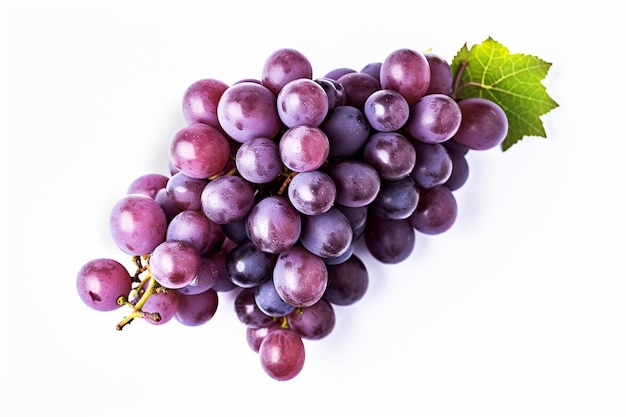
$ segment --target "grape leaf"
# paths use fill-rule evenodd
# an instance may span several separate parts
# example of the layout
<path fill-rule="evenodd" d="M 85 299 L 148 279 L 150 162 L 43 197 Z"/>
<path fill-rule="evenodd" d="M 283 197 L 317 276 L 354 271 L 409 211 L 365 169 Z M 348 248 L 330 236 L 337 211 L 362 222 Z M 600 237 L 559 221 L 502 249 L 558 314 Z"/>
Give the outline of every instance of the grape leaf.
<path fill-rule="evenodd" d="M 503 109 L 507 117 L 509 125 L 508 133 L 501 145 L 503 152 L 526 136 L 546 137 L 546 133 L 540 117 L 559 105 L 549 96 L 542 81 L 546 76 L 552 64 L 535 56 L 517 53 L 512 55 L 506 47 L 489 37 L 481 43 L 468 48 L 466 44 L 461 48 L 452 61 L 451 65 L 455 78 L 453 96 L 457 99 L 473 97 L 481 97 L 494 101 Z"/>

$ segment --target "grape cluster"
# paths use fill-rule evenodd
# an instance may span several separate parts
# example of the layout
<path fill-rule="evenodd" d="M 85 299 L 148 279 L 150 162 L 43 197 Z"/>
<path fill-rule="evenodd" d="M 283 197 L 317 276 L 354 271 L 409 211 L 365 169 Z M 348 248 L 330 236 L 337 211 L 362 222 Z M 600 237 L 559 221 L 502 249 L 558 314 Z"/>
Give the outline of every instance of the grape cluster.
<path fill-rule="evenodd" d="M 314 80 L 311 63 L 300 51 L 286 48 L 275 51 L 265 60 L 259 79 L 246 79 L 230 85 L 212 78 L 193 82 L 183 94 L 182 111 L 186 125 L 174 134 L 169 145 L 169 175 L 147 174 L 135 179 L 110 213 L 110 231 L 115 244 L 133 259 L 134 273 L 114 259 L 100 258 L 84 263 L 77 276 L 77 293 L 88 306 L 103 312 L 127 306 L 131 312 L 116 326 L 119 330 L 138 317 L 157 326 L 173 319 L 186 326 L 198 326 L 212 319 L 218 307 L 218 294 L 234 291 L 234 311 L 246 330 L 246 341 L 259 355 L 262 368 L 275 380 L 290 380 L 302 370 L 305 354 L 303 339 L 316 340 L 326 337 L 335 327 L 334 306 L 355 304 L 368 291 L 368 271 L 354 248 L 361 238 L 365 247 L 377 261 L 391 265 L 405 260 L 413 250 L 416 232 L 432 235 L 446 232 L 456 220 L 457 206 L 453 191 L 462 186 L 468 177 L 467 151 L 490 149 L 503 141 L 508 127 L 505 113 L 494 103 L 482 98 L 454 99 L 455 78 L 448 62 L 436 55 L 402 48 L 358 71 L 340 67 Z"/>

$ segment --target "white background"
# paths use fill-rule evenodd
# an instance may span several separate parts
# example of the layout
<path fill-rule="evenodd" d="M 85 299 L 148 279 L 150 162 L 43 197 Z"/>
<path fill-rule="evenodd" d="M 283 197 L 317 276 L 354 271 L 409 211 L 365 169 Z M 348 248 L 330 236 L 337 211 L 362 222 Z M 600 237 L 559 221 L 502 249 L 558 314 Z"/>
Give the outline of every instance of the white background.
<path fill-rule="evenodd" d="M 351 2 L 131 1 L 84 2 L 60 0 L 52 2 L 4 2 L 0 8 L 2 53 L 1 100 L 3 179 L 2 183 L 1 318 L 0 415 L 5 416 L 287 416 L 626 416 L 626 411 L 626 311 L 624 253 L 624 120 L 623 27 L 615 2 L 520 1 Z M 139 321 L 118 333 L 114 328 L 125 312 L 98 313 L 84 306 L 75 292 L 75 274 L 85 261 L 106 255 L 131 265 L 108 237 L 108 211 L 134 178 L 146 172 L 167 173 L 167 146 L 174 132 L 183 126 L 180 105 L 183 90 L 197 78 L 212 77 L 231 83 L 244 78 L 258 78 L 265 58 L 278 47 L 293 47 L 308 56 L 318 77 L 339 66 L 358 69 L 400 47 L 432 51 L 450 60 L 465 41 L 472 45 L 490 36 L 517 52 L 534 54 L 554 64 L 544 83 L 560 107 L 542 117 L 549 139 L 527 138 L 505 153 L 497 149 L 470 155 L 471 177 L 457 194 L 459 213 L 456 225 L 444 235 L 418 238 L 413 257 L 400 265 L 384 266 L 363 255 L 370 271 L 370 289 L 359 304 L 337 309 L 336 331 L 324 340 L 306 343 L 307 359 L 301 375 L 289 382 L 275 382 L 264 374 L 232 309 L 232 297 L 221 297 L 217 316 L 201 328 L 185 328 L 174 321 L 158 328 Z"/>

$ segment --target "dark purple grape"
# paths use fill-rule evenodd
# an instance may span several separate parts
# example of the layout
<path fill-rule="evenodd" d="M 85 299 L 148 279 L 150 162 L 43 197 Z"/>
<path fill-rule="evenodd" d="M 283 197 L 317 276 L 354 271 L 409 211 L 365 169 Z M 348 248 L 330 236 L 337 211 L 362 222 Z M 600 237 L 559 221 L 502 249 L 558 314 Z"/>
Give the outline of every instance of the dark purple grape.
<path fill-rule="evenodd" d="M 274 322 L 274 318 L 266 314 L 259 308 L 255 299 L 256 289 L 254 288 L 244 288 L 237 295 L 234 301 L 234 308 L 236 315 L 240 322 L 249 328 L 262 328 L 270 325 Z"/>
<path fill-rule="evenodd" d="M 450 229 L 456 220 L 457 214 L 457 205 L 455 197 L 447 187 L 442 185 L 427 189 L 420 190 L 420 197 L 417 209 L 409 219 L 412 226 L 421 233 L 432 235 L 440 234 Z"/>
<path fill-rule="evenodd" d="M 402 220 L 384 219 L 376 215 L 370 211 L 364 233 L 365 245 L 374 258 L 383 263 L 388 264 L 396 264 L 403 261 L 408 258 L 414 249 L 415 241 L 415 231 L 407 219 Z"/>
<path fill-rule="evenodd" d="M 289 327 L 300 335 L 303 339 L 312 340 L 319 340 L 329 335 L 334 328 L 336 320 L 334 309 L 328 301 L 321 299 L 316 303 L 309 307 L 295 310 L 287 316 Z"/>
<path fill-rule="evenodd" d="M 279 296 L 287 303 L 296 307 L 307 307 L 316 303 L 322 296 L 325 290 L 327 283 L 327 271 L 325 263 L 321 258 L 299 245 L 295 245 L 279 254 L 273 273 L 273 283 Z"/>
<path fill-rule="evenodd" d="M 378 216 L 387 219 L 407 219 L 413 213 L 417 206 L 419 198 L 419 192 L 414 180 L 410 177 L 406 177 L 396 181 L 384 181 L 381 186 L 381 190 L 376 198 L 370 206 L 370 210 Z"/>
<path fill-rule="evenodd" d="M 341 160 L 331 165 L 328 169 L 328 173 L 335 183 L 337 190 L 336 202 L 344 206 L 353 207 L 365 206 L 369 204 L 374 200 L 380 189 L 380 178 L 376 170 L 370 165 L 365 162 L 358 160 Z"/>
<path fill-rule="evenodd" d="M 373 129 L 380 132 L 390 132 L 398 130 L 403 127 L 409 118 L 410 114 L 410 108 L 404 97 L 399 93 L 393 90 L 377 90 L 368 97 L 364 105 L 364 113 Z"/>
<path fill-rule="evenodd" d="M 302 217 L 302 229 L 300 241 L 307 250 L 322 258 L 337 258 L 347 251 L 352 241 L 353 235 L 350 223 L 346 216 L 337 208 L 333 207 L 321 214 Z"/>
<path fill-rule="evenodd" d="M 435 143 L 424 143 L 417 141 L 413 142 L 416 152 L 416 163 L 411 175 L 416 184 L 421 188 L 431 188 L 445 183 L 449 178 L 452 172 L 452 160 L 449 153 L 443 145 Z"/>
<path fill-rule="evenodd" d="M 354 72 L 342 76 L 337 80 L 344 88 L 346 100 L 346 105 L 354 107 L 360 110 L 363 110 L 367 98 L 376 91 L 382 89 L 379 80 L 366 73 Z"/>
<path fill-rule="evenodd" d="M 422 142 L 429 143 L 440 143 L 448 140 L 456 133 L 461 123 L 461 111 L 456 101 L 447 95 L 439 94 L 423 95 L 411 108 L 411 115 L 405 127 L 410 136 Z"/>
<path fill-rule="evenodd" d="M 244 288 L 256 287 L 265 281 L 271 278 L 273 269 L 276 261 L 276 255 L 260 251 L 252 242 L 248 241 L 239 245 L 230 251 L 227 257 L 226 264 L 226 268 L 231 280 L 238 286 Z"/>
<path fill-rule="evenodd" d="M 180 293 L 178 297 L 178 303 L 175 315 L 175 319 L 180 323 L 186 326 L 198 326 L 204 324 L 213 318 L 217 310 L 219 302 L 218 296 L 216 291 L 210 289 L 202 293 L 191 295 Z"/>
<path fill-rule="evenodd" d="M 327 96 L 328 102 L 328 112 L 336 107 L 345 105 L 346 99 L 345 95 L 345 91 L 342 85 L 336 81 L 332 79 L 328 78 L 319 78 L 315 80 L 324 90 Z"/>
<path fill-rule="evenodd" d="M 376 169 L 382 179 L 389 180 L 399 180 L 408 176 L 414 168 L 416 161 L 416 156 L 415 149 L 411 141 L 401 134 L 396 132 L 379 132 L 372 135 L 365 144 L 363 151 L 363 160 Z"/>
<path fill-rule="evenodd" d="M 452 91 L 453 79 L 453 75 L 452 70 L 448 62 L 439 56 L 433 53 L 425 53 L 424 55 L 429 63 L 430 73 L 430 80 L 428 88 L 425 94 L 441 94 L 450 95 Z"/>
<path fill-rule="evenodd" d="M 422 53 L 407 48 L 394 51 L 387 56 L 382 63 L 380 71 L 380 84 L 382 89 L 390 89 L 398 92 L 405 98 L 409 105 L 413 105 L 420 98 L 426 93 L 430 82 L 430 70 L 428 61 Z"/>
<path fill-rule="evenodd" d="M 454 136 L 454 140 L 466 147 L 470 149 L 479 150 L 483 150 L 490 149 L 500 144 L 504 139 L 508 132 L 508 121 L 502 108 L 492 101 L 482 98 L 470 98 L 459 101 L 459 105 L 462 115 L 462 120 L 458 130 Z"/>
<path fill-rule="evenodd" d="M 171 177 L 168 182 L 165 189 L 168 197 L 172 201 L 182 210 L 193 210 L 197 211 L 201 209 L 201 195 L 205 187 L 208 183 L 208 179 L 202 179 L 192 178 L 180 172 L 178 172 Z"/>
<path fill-rule="evenodd" d="M 369 283 L 369 276 L 365 264 L 357 255 L 353 255 L 341 264 L 327 266 L 328 272 L 328 284 L 325 293 L 323 297 L 332 304 L 345 306 L 353 304 L 362 299 L 367 291 Z"/>
<path fill-rule="evenodd" d="M 224 224 L 243 219 L 249 212 L 254 204 L 254 197 L 255 191 L 250 183 L 245 180 L 241 177 L 233 175 L 228 175 L 216 178 L 210 181 L 204 188 L 201 193 L 201 210 L 208 219 L 217 224 Z"/>
<path fill-rule="evenodd" d="M 285 316 L 291 313 L 296 307 L 284 300 L 279 294 L 273 280 L 268 280 L 255 288 L 255 302 L 258 307 L 265 315 L 277 318 Z"/>
<path fill-rule="evenodd" d="M 369 136 L 370 127 L 366 117 L 361 110 L 351 106 L 339 106 L 331 110 L 327 118 L 319 127 L 327 136 L 330 144 L 329 155 L 330 158 L 346 158 L 355 154 L 363 145 Z"/>

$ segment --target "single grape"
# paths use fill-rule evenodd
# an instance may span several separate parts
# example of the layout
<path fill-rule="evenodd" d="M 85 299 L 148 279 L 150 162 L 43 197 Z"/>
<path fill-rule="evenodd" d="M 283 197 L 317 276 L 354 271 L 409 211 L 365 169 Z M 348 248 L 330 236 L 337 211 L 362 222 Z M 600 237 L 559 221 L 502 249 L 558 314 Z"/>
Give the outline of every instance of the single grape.
<path fill-rule="evenodd" d="M 201 123 L 193 123 L 179 130 L 172 139 L 169 150 L 169 156 L 170 160 L 176 169 L 189 177 L 200 179 L 208 178 L 218 173 L 224 169 L 230 158 L 230 144 L 222 132 L 211 126 Z"/>
<path fill-rule="evenodd" d="M 301 78 L 306 78 L 311 79 L 313 71 L 312 66 L 307 57 L 299 51 L 289 48 L 283 48 L 273 52 L 266 60 L 263 65 L 261 73 L 261 83 L 277 96 L 280 91 L 288 82 Z"/>
<path fill-rule="evenodd" d="M 277 292 L 282 299 L 289 304 L 298 307 L 307 307 L 316 303 L 322 296 L 327 284 L 327 270 L 324 261 L 319 257 L 310 252 L 302 246 L 295 245 L 279 254 L 273 273 L 273 282 Z"/>
<path fill-rule="evenodd" d="M 339 67 L 341 68 L 336 68 L 326 73 L 323 78 L 326 78 L 337 81 L 342 76 L 348 74 L 357 72 L 357 71 L 351 68 L 343 67 Z"/>
<path fill-rule="evenodd" d="M 276 288 L 273 280 L 267 280 L 255 288 L 255 302 L 258 307 L 265 315 L 276 318 L 283 317 L 291 313 L 295 308 L 295 306 L 285 301 L 279 294 Z"/>
<path fill-rule="evenodd" d="M 201 196 L 202 192 L 209 181 L 206 179 L 193 178 L 186 175 L 181 172 L 179 172 L 170 177 L 165 189 L 168 197 L 172 201 L 182 210 L 193 210 L 197 211 L 201 209 Z"/>
<path fill-rule="evenodd" d="M 322 298 L 316 303 L 309 307 L 295 310 L 286 317 L 290 328 L 299 334 L 303 339 L 312 340 L 319 340 L 326 337 L 331 333 L 335 326 L 336 319 L 334 310 L 332 306 L 329 302 Z"/>
<path fill-rule="evenodd" d="M 220 251 L 215 252 L 201 257 L 200 264 L 197 276 L 187 285 L 178 289 L 181 294 L 192 295 L 201 293 L 213 288 L 221 277 L 225 276 L 228 280 L 228 274 L 225 267 L 225 261 L 226 255 Z"/>
<path fill-rule="evenodd" d="M 336 81 L 332 79 L 328 78 L 320 78 L 313 80 L 316 82 L 322 87 L 326 94 L 328 101 L 328 112 L 336 107 L 345 105 L 346 99 L 345 95 L 345 91 L 342 85 Z"/>
<path fill-rule="evenodd" d="M 411 115 L 405 127 L 410 136 L 420 141 L 427 143 L 440 143 L 448 140 L 457 132 L 461 123 L 461 111 L 459 106 L 456 101 L 447 95 L 439 94 L 432 94 L 421 97 L 411 108 Z"/>
<path fill-rule="evenodd" d="M 380 132 L 390 132 L 398 130 L 403 127 L 409 118 L 410 110 L 408 103 L 401 94 L 393 90 L 377 90 L 368 97 L 364 104 L 364 113 L 372 128 Z"/>
<path fill-rule="evenodd" d="M 240 322 L 249 328 L 262 328 L 270 325 L 275 322 L 273 317 L 266 314 L 258 307 L 256 300 L 256 296 L 257 288 L 243 288 L 237 295 L 233 303 L 236 316 Z"/>
<path fill-rule="evenodd" d="M 336 265 L 328 265 L 328 283 L 323 298 L 332 304 L 344 306 L 351 305 L 361 300 L 366 293 L 369 285 L 369 276 L 365 264 L 357 255 L 353 255 L 344 262 Z"/>
<path fill-rule="evenodd" d="M 398 220 L 382 218 L 371 212 L 368 215 L 367 224 L 364 233 L 365 245 L 374 258 L 383 263 L 388 264 L 397 264 L 407 259 L 413 251 L 415 243 L 415 231 L 407 219 Z"/>
<path fill-rule="evenodd" d="M 201 262 L 200 256 L 197 250 L 190 244 L 185 242 L 169 240 L 162 243 L 155 248 L 150 257 L 150 271 L 155 280 L 161 285 L 167 288 L 175 289 L 184 287 L 189 284 L 197 277 Z"/>
<path fill-rule="evenodd" d="M 113 240 L 118 247 L 127 254 L 138 256 L 149 254 L 161 243 L 166 239 L 167 220 L 164 211 L 156 201 L 149 197 L 139 194 L 131 194 L 123 197 L 115 204 L 111 211 L 109 226 Z"/>
<path fill-rule="evenodd" d="M 307 215 L 315 215 L 325 213 L 332 207 L 335 200 L 337 190 L 334 182 L 330 176 L 322 171 L 315 170 L 313 171 L 303 172 L 299 173 L 293 177 L 288 186 L 288 197 L 292 205 L 300 212 Z"/>
<path fill-rule="evenodd" d="M 263 184 L 271 182 L 277 179 L 282 171 L 283 167 L 279 152 L 278 144 L 271 139 L 259 137 L 248 140 L 239 147 L 236 153 L 235 161 L 238 173 L 241 177 L 254 184 Z"/>
<path fill-rule="evenodd" d="M 161 208 L 166 216 L 167 222 L 171 221 L 175 216 L 184 210 L 174 201 L 168 196 L 166 188 L 163 188 L 158 191 L 155 196 L 154 199 L 158 204 Z"/>
<path fill-rule="evenodd" d="M 387 56 L 382 63 L 380 71 L 380 84 L 382 89 L 390 89 L 398 92 L 405 98 L 409 105 L 413 105 L 420 98 L 425 94 L 430 83 L 430 70 L 428 61 L 422 53 L 409 49 L 405 48 L 394 51 Z"/>
<path fill-rule="evenodd" d="M 431 188 L 445 183 L 451 175 L 452 171 L 452 160 L 449 153 L 442 144 L 434 143 L 424 143 L 417 141 L 413 142 L 416 152 L 416 163 L 411 175 L 417 185 L 422 188 Z"/>
<path fill-rule="evenodd" d="M 182 106 L 182 113 L 185 120 L 188 124 L 197 123 L 201 123 L 206 124 L 221 130 L 217 116 L 217 107 L 220 97 L 228 87 L 227 84 L 219 80 L 207 78 L 199 80 L 188 86 L 183 95 Z"/>
<path fill-rule="evenodd" d="M 417 206 L 419 198 L 419 192 L 414 180 L 410 177 L 406 177 L 396 181 L 383 181 L 381 185 L 381 189 L 375 200 L 370 204 L 370 210 L 378 216 L 387 219 L 406 219 L 411 216 Z"/>
<path fill-rule="evenodd" d="M 432 235 L 440 234 L 450 229 L 456 220 L 457 214 L 457 202 L 452 192 L 443 185 L 427 189 L 420 190 L 420 198 L 418 206 L 413 214 L 409 219 L 412 226 L 421 233 Z"/>
<path fill-rule="evenodd" d="M 158 314 L 160 320 L 155 320 L 149 316 L 145 317 L 145 320 L 152 325 L 162 325 L 170 321 L 175 316 L 178 305 L 180 293 L 176 290 L 172 289 L 167 289 L 167 290 L 154 293 L 149 297 L 142 308 L 143 313 Z"/>
<path fill-rule="evenodd" d="M 280 157 L 284 165 L 292 171 L 299 172 L 313 171 L 321 167 L 324 163 L 329 154 L 330 146 L 329 140 L 325 133 L 319 128 L 304 125 L 300 125 L 288 129 L 282 136 L 279 142 L 279 151 Z"/>
<path fill-rule="evenodd" d="M 362 234 L 366 224 L 368 210 L 368 206 L 350 207 L 344 206 L 340 204 L 336 204 L 335 207 L 343 213 L 346 217 L 350 223 L 353 233 L 353 241 L 356 241 Z"/>
<path fill-rule="evenodd" d="M 253 82 L 242 82 L 231 86 L 225 91 L 219 101 L 217 110 L 218 120 L 224 131 L 233 139 L 238 142 L 243 143 L 255 137 L 261 137 L 274 138 L 280 129 L 281 125 L 276 106 L 276 97 L 274 93 L 264 86 Z"/>
<path fill-rule="evenodd" d="M 329 158 L 347 158 L 355 154 L 363 145 L 369 136 L 370 131 L 370 127 L 366 117 L 361 110 L 351 106 L 344 105 L 336 107 L 330 111 L 325 121 L 319 127 L 326 135 L 330 143 Z"/>
<path fill-rule="evenodd" d="M 174 217 L 169 223 L 166 234 L 166 240 L 184 241 L 190 244 L 197 250 L 201 256 L 208 252 L 212 252 L 220 248 L 223 242 L 225 237 L 219 225 L 211 221 L 201 211 L 185 210 Z"/>
<path fill-rule="evenodd" d="M 344 206 L 353 207 L 365 206 L 371 203 L 376 197 L 380 189 L 380 178 L 376 170 L 370 165 L 365 162 L 358 160 L 342 160 L 330 165 L 327 172 L 335 183 L 337 190 L 336 202 Z"/>
<path fill-rule="evenodd" d="M 180 323 L 186 326 L 198 326 L 204 324 L 213 318 L 218 308 L 219 301 L 217 293 L 210 289 L 199 294 L 189 295 L 180 293 L 178 297 L 178 303 L 175 315 L 175 319 Z"/>
<path fill-rule="evenodd" d="M 411 141 L 402 134 L 395 132 L 377 132 L 370 137 L 365 144 L 363 151 L 363 160 L 375 168 L 382 179 L 389 180 L 399 180 L 408 176 L 414 168 L 416 161 L 416 156 L 415 149 Z"/>
<path fill-rule="evenodd" d="M 297 210 L 291 205 L 286 197 L 282 196 L 268 196 L 257 203 L 250 212 L 247 218 L 247 229 L 250 240 L 262 251 L 276 254 L 280 253 L 294 245 L 300 237 L 301 229 L 301 219 Z"/>
<path fill-rule="evenodd" d="M 249 346 L 254 352 L 259 352 L 260 346 L 263 340 L 269 333 L 273 331 L 281 328 L 280 323 L 276 321 L 272 321 L 272 323 L 264 327 L 257 328 L 247 327 L 246 330 L 246 339 Z"/>
<path fill-rule="evenodd" d="M 320 84 L 308 78 L 301 78 L 289 82 L 281 89 L 277 96 L 277 108 L 279 116 L 284 125 L 290 128 L 300 125 L 304 125 L 316 127 L 325 119 L 329 109 L 329 101 L 325 91 Z"/>
<path fill-rule="evenodd" d="M 154 173 L 145 174 L 138 177 L 132 181 L 127 190 L 127 194 L 142 194 L 154 199 L 159 191 L 165 187 L 169 179 L 166 175 Z"/>
<path fill-rule="evenodd" d="M 382 66 L 382 62 L 372 62 L 370 63 L 365 65 L 360 71 L 361 73 L 365 73 L 369 75 L 380 81 L 380 70 Z"/>
<path fill-rule="evenodd" d="M 239 245 L 230 251 L 227 257 L 226 264 L 226 268 L 231 280 L 238 286 L 244 288 L 256 287 L 265 281 L 271 278 L 273 269 L 276 261 L 276 255 L 260 251 L 252 242 L 248 241 Z"/>
<path fill-rule="evenodd" d="M 452 91 L 453 79 L 453 75 L 452 70 L 448 62 L 439 56 L 433 53 L 423 53 L 429 63 L 430 73 L 430 80 L 428 88 L 425 94 L 441 94 L 450 95 Z"/>
<path fill-rule="evenodd" d="M 81 267 L 77 275 L 76 282 L 77 291 L 81 299 L 85 304 L 94 309 L 100 311 L 110 311 L 118 309 L 121 305 L 117 303 L 118 298 L 128 296 L 132 288 L 132 282 L 130 274 L 124 266 L 116 260 L 105 258 L 98 258 L 88 262 Z"/>
<path fill-rule="evenodd" d="M 265 372 L 271 377 L 276 380 L 283 381 L 292 379 L 300 373 L 303 368 L 305 359 L 305 349 L 301 338 L 295 331 L 287 329 L 278 329 L 269 333 L 263 340 L 259 349 L 259 354 L 261 365 Z"/>
<path fill-rule="evenodd" d="M 302 221 L 302 230 L 300 238 L 300 242 L 308 251 L 321 258 L 337 258 L 346 252 L 352 242 L 353 235 L 351 225 L 347 218 L 339 209 L 332 207 L 327 211 L 317 215 L 303 216 Z"/>
<path fill-rule="evenodd" d="M 378 79 L 366 73 L 354 72 L 342 76 L 336 81 L 342 85 L 345 92 L 346 101 L 346 105 L 351 106 L 363 111 L 367 98 L 376 91 L 381 89 L 381 84 Z"/>
<path fill-rule="evenodd" d="M 462 187 L 466 182 L 468 178 L 469 174 L 469 165 L 465 155 L 460 152 L 451 151 L 448 147 L 447 149 L 452 161 L 452 171 L 449 178 L 444 184 L 449 190 L 454 191 Z"/>
<path fill-rule="evenodd" d="M 504 139 L 508 132 L 508 121 L 506 115 L 500 106 L 489 100 L 482 98 L 468 98 L 458 102 L 462 116 L 462 120 L 458 130 L 454 136 L 454 140 L 467 148 L 477 150 L 485 150 L 490 149 L 500 144 Z"/>
<path fill-rule="evenodd" d="M 201 204 L 201 210 L 208 219 L 217 224 L 225 224 L 242 219 L 248 214 L 254 203 L 254 195 L 255 191 L 250 183 L 241 177 L 233 175 L 228 175 L 216 178 L 208 182 L 202 191 L 200 200 Z"/>

